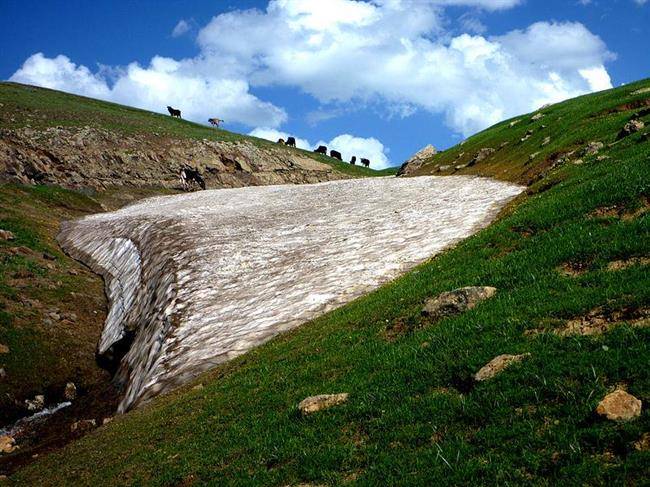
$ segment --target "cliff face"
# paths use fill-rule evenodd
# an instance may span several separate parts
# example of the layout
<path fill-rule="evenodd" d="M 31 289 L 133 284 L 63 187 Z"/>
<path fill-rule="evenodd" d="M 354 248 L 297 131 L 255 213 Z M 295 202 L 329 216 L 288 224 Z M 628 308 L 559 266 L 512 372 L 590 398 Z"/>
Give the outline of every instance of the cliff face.
<path fill-rule="evenodd" d="M 328 165 L 284 148 L 262 147 L 245 140 L 235 142 L 185 139 L 146 133 L 126 135 L 99 128 L 86 126 L 81 128 L 52 127 L 36 130 L 29 127 L 0 130 L 0 182 L 14 182 L 26 184 L 54 184 L 70 188 L 88 187 L 100 190 L 109 187 L 120 186 L 178 188 L 181 166 L 188 165 L 198 168 L 204 176 L 207 186 L 212 188 L 291 183 L 311 183 L 345 178 L 346 176 Z"/>

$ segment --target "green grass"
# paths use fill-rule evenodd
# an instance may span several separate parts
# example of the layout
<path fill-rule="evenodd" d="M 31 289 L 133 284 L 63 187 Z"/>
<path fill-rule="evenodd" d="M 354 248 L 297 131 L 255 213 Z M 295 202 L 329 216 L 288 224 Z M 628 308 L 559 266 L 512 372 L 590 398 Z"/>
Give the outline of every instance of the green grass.
<path fill-rule="evenodd" d="M 298 152 L 305 156 L 330 165 L 336 170 L 355 177 L 379 176 L 384 175 L 377 171 L 340 162 L 332 158 L 299 149 L 279 146 L 266 140 L 204 125 L 140 109 L 48 89 L 8 82 L 0 82 L 0 102 L 3 106 L 3 114 L 0 118 L 0 128 L 17 129 L 28 126 L 37 131 L 51 127 L 75 128 L 88 126 L 126 134 L 145 134 L 172 138 L 220 141 L 230 142 L 247 141 L 261 147 L 272 147 L 277 149 Z"/>
<path fill-rule="evenodd" d="M 650 430 L 647 405 L 650 400 L 650 329 L 623 321 L 603 335 L 561 337 L 549 331 L 596 308 L 641 312 L 650 306 L 650 273 L 647 266 L 632 266 L 614 273 L 606 269 L 610 261 L 649 255 L 650 217 L 647 209 L 650 190 L 650 143 L 638 133 L 600 152 L 608 159 L 586 158 L 581 166 L 568 163 L 549 169 L 543 155 L 530 165 L 536 168 L 538 182 L 506 209 L 496 223 L 379 290 L 319 318 L 201 376 L 202 390 L 184 387 L 120 418 L 55 454 L 41 458 L 12 477 L 17 483 L 47 485 L 174 485 L 185 484 L 246 485 L 348 484 L 370 485 L 579 485 L 646 484 L 650 474 L 650 451 L 638 451 L 633 444 Z M 545 122 L 558 140 L 550 150 L 565 150 L 594 139 L 610 142 L 634 111 L 606 113 L 612 107 L 629 102 L 629 92 L 650 84 L 646 81 L 550 107 Z M 467 285 L 496 285 L 498 295 L 464 314 L 430 325 L 419 313 L 425 300 L 441 292 Z M 625 424 L 597 418 L 593 410 L 606 393 L 621 383 L 645 404 L 641 418 Z M 508 139 L 514 147 L 522 128 L 503 123 L 436 157 L 434 165 L 459 152 Z M 532 355 L 490 381 L 474 384 L 471 375 L 497 354 L 526 352 Z M 297 403 L 310 394 L 350 392 L 348 403 L 304 418 L 297 414 Z M 506 162 L 490 161 L 473 169 L 518 181 L 528 170 L 516 156 L 527 151 L 517 149 Z M 576 131 L 556 128 L 553 119 L 575 112 L 585 116 L 571 119 Z M 587 272 L 571 277 L 557 271 L 564 263 L 581 263 Z M 386 333 L 399 324 L 400 334 Z M 525 334 L 541 328 L 547 333 Z"/>

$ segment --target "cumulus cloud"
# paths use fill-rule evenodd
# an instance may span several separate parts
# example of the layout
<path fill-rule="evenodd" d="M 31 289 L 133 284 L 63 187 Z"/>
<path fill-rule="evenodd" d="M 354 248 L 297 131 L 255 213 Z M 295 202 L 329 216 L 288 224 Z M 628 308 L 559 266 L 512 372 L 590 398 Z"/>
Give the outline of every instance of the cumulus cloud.
<path fill-rule="evenodd" d="M 38 52 L 26 60 L 22 67 L 11 76 L 11 81 L 37 85 L 112 101 L 163 113 L 167 104 L 180 108 L 185 118 L 202 121 L 214 116 L 233 122 L 238 122 L 252 126 L 261 125 L 275 127 L 286 121 L 287 115 L 283 109 L 259 99 L 250 93 L 248 82 L 242 78 L 212 75 L 202 62 L 192 59 L 178 61 L 160 56 L 154 57 L 146 68 L 133 62 L 123 69 L 115 70 L 114 75 L 116 79 L 112 85 L 99 73 L 93 74 L 87 67 L 76 65 L 63 54 L 51 59 Z"/>
<path fill-rule="evenodd" d="M 251 94 L 256 87 L 281 86 L 297 89 L 314 97 L 321 108 L 308 118 L 313 124 L 347 107 L 360 106 L 378 108 L 388 116 L 406 117 L 419 110 L 443 114 L 449 127 L 466 136 L 505 118 L 557 101 L 612 86 L 605 65 L 612 57 L 601 39 L 577 22 L 542 22 L 498 36 L 485 36 L 483 25 L 473 15 L 477 9 L 485 11 L 503 10 L 521 4 L 522 0 L 376 0 L 372 3 L 352 0 L 270 0 L 266 9 L 235 10 L 216 16 L 198 32 L 197 41 L 200 51 L 197 57 L 179 60 L 156 56 L 147 67 L 133 63 L 120 70 L 115 81 L 110 84 L 103 76 L 60 56 L 52 59 L 33 55 L 11 79 L 160 110 L 167 105 L 178 105 L 187 117 L 202 121 L 211 115 L 256 127 L 279 128 L 288 118 L 284 110 Z M 471 8 L 470 16 L 458 18 L 463 34 L 450 35 L 444 9 L 451 6 Z"/>
<path fill-rule="evenodd" d="M 176 25 L 173 30 L 171 35 L 173 36 L 171 37 L 179 37 L 188 32 L 191 28 L 190 23 L 183 19 L 181 19 Z"/>
<path fill-rule="evenodd" d="M 312 150 L 321 145 L 328 147 L 328 150 L 333 149 L 338 151 L 342 154 L 343 160 L 348 161 L 355 155 L 357 159 L 364 158 L 368 158 L 371 162 L 371 167 L 378 169 L 382 169 L 390 166 L 390 161 L 387 155 L 388 150 L 380 141 L 373 137 L 366 138 L 354 136 L 349 134 L 341 134 L 328 141 L 321 140 L 313 144 L 305 139 L 295 137 L 297 147 L 307 150 Z M 285 140 L 292 134 L 274 129 L 259 127 L 249 133 L 249 135 L 275 142 L 281 138 Z"/>

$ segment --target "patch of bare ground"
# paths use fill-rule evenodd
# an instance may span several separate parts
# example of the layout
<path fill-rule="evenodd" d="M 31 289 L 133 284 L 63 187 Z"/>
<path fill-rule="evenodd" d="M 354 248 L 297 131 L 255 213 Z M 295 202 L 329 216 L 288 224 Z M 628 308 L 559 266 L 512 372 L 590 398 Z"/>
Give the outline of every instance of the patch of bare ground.
<path fill-rule="evenodd" d="M 626 221 L 633 220 L 642 216 L 650 210 L 650 198 L 645 196 L 642 197 L 638 206 L 631 208 L 624 205 L 616 205 L 600 207 L 591 212 L 590 215 L 593 218 L 603 219 L 608 218 L 617 218 Z"/>
<path fill-rule="evenodd" d="M 566 321 L 563 326 L 552 329 L 533 329 L 525 331 L 525 335 L 536 335 L 541 333 L 550 332 L 560 336 L 567 336 L 578 335 L 587 336 L 603 334 L 615 327 L 626 323 L 631 326 L 637 328 L 642 328 L 650 326 L 650 308 L 642 307 L 627 307 L 620 309 L 614 310 L 601 306 L 590 311 L 585 315 Z"/>
<path fill-rule="evenodd" d="M 633 257 L 623 260 L 618 260 L 610 262 L 607 266 L 607 271 L 613 272 L 623 270 L 635 266 L 645 266 L 650 265 L 650 257 Z"/>

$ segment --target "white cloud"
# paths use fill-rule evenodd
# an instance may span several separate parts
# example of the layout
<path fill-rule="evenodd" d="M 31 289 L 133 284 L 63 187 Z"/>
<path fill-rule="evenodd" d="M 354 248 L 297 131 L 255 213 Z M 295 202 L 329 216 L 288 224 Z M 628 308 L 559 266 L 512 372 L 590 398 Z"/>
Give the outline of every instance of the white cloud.
<path fill-rule="evenodd" d="M 358 137 L 348 134 L 342 134 L 335 137 L 328 142 L 321 140 L 314 144 L 305 139 L 295 137 L 297 147 L 307 150 L 312 150 L 321 145 L 325 145 L 329 150 L 333 149 L 340 152 L 344 161 L 350 161 L 352 156 L 357 156 L 357 164 L 360 164 L 360 158 L 368 158 L 371 162 L 371 167 L 377 169 L 382 169 L 390 166 L 390 161 L 387 156 L 388 150 L 380 141 L 372 137 L 368 138 Z M 250 135 L 275 142 L 281 138 L 285 140 L 292 134 L 274 129 L 259 127 L 248 133 Z"/>
<path fill-rule="evenodd" d="M 182 19 L 176 24 L 176 25 L 173 30 L 171 35 L 173 36 L 171 37 L 177 37 L 181 36 L 186 33 L 191 29 L 190 25 L 186 20 Z"/>
<path fill-rule="evenodd" d="M 285 86 L 312 95 L 320 104 L 319 112 L 311 115 L 312 122 L 352 106 L 380 107 L 387 116 L 408 116 L 418 109 L 443 114 L 450 128 L 467 136 L 504 118 L 535 109 L 541 105 L 612 86 L 604 64 L 612 58 L 603 42 L 580 23 L 539 22 L 525 28 L 494 37 L 479 35 L 484 28 L 475 17 L 465 17 L 465 33 L 454 37 L 446 30 L 445 7 L 454 6 L 491 11 L 511 8 L 523 2 L 516 0 L 378 0 L 371 3 L 349 0 L 271 0 L 265 10 L 235 10 L 214 17 L 196 36 L 200 52 L 193 58 L 178 60 L 155 56 L 147 67 L 132 63 L 121 70 L 113 83 L 62 56 L 50 60 L 37 54 L 12 76 L 12 80 L 48 86 L 161 111 L 167 104 L 180 107 L 187 118 L 203 121 L 212 116 L 257 127 L 279 128 L 288 118 L 284 110 L 251 94 L 251 86 Z"/>
<path fill-rule="evenodd" d="M 112 101 L 164 113 L 168 104 L 181 109 L 184 118 L 205 122 L 211 117 L 223 118 L 227 123 L 238 122 L 252 126 L 261 125 L 275 127 L 286 121 L 287 115 L 284 110 L 268 102 L 262 101 L 250 93 L 248 82 L 241 78 L 211 75 L 202 63 L 192 59 L 177 61 L 173 59 L 157 56 L 152 59 L 149 66 L 143 67 L 136 63 L 132 63 L 115 73 L 116 80 L 110 88 L 108 82 L 99 74 L 93 74 L 86 66 L 77 66 L 66 57 L 61 55 L 54 58 L 46 58 L 42 53 L 37 53 L 26 60 L 22 67 L 11 76 L 11 81 L 37 85 Z"/>

